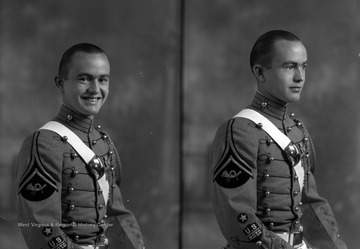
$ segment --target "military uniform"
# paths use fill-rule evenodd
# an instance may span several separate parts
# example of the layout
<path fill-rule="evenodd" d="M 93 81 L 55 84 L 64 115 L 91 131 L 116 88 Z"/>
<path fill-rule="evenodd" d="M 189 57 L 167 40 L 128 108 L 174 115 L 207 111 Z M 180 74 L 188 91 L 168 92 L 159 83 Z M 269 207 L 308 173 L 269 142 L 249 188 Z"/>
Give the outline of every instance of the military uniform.
<path fill-rule="evenodd" d="M 212 198 L 214 210 L 221 230 L 228 243 L 227 248 L 239 248 L 243 249 L 260 248 L 272 249 L 279 248 L 295 248 L 300 246 L 303 241 L 315 248 L 325 249 L 332 248 L 343 249 L 347 247 L 339 238 L 337 225 L 332 211 L 327 201 L 318 194 L 313 173 L 314 169 L 315 157 L 314 147 L 307 130 L 301 122 L 292 115 L 287 115 L 287 106 L 265 97 L 257 92 L 249 108 L 257 111 L 268 119 L 294 143 L 301 155 L 301 164 L 304 175 L 304 181 L 300 183 L 298 175 L 292 166 L 289 158 L 269 134 L 264 131 L 261 124 L 253 122 L 247 118 L 237 117 L 231 119 L 221 125 L 217 132 L 212 145 L 210 161 L 212 169 Z"/>
<path fill-rule="evenodd" d="M 131 212 L 124 207 L 121 193 L 119 188 L 121 173 L 121 164 L 114 145 L 108 135 L 102 130 L 100 126 L 94 127 L 92 120 L 74 111 L 63 105 L 54 120 L 64 125 L 76 134 L 100 159 L 104 167 L 109 189 L 107 197 L 103 195 L 103 190 L 96 178 L 84 161 L 69 143 L 66 136 L 61 136 L 51 130 L 39 130 L 25 140 L 19 154 L 17 164 L 18 196 L 18 221 L 26 242 L 30 248 L 87 248 L 93 248 L 97 246 L 116 248 L 143 248 L 142 236 L 137 221 Z M 107 237 L 114 234 L 114 239 Z"/>

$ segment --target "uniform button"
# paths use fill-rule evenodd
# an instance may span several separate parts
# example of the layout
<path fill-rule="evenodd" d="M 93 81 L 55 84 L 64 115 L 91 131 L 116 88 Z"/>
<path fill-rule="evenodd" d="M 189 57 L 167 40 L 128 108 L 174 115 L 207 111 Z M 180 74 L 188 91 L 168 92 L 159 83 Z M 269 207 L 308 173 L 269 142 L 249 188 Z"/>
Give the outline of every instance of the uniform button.
<path fill-rule="evenodd" d="M 273 142 L 273 140 L 271 139 L 267 139 L 266 142 L 266 143 L 269 147 Z"/>
<path fill-rule="evenodd" d="M 100 220 L 99 224 L 102 225 L 106 222 L 104 220 Z"/>
<path fill-rule="evenodd" d="M 290 114 L 291 118 L 294 118 L 296 116 L 294 115 L 296 114 L 292 113 Z"/>
<path fill-rule="evenodd" d="M 69 204 L 68 207 L 69 210 L 74 210 L 75 206 L 74 204 Z"/>
<path fill-rule="evenodd" d="M 111 187 L 114 188 L 115 188 L 115 184 L 112 184 Z"/>
<path fill-rule="evenodd" d="M 99 210 L 103 208 L 104 205 L 103 204 L 99 204 L 98 207 Z"/>
<path fill-rule="evenodd" d="M 105 135 L 102 135 L 102 139 L 105 140 L 108 138 L 107 135 L 103 134 Z"/>
<path fill-rule="evenodd" d="M 91 143 L 93 144 L 91 145 L 96 145 L 97 141 L 95 140 L 94 139 Z"/>
<path fill-rule="evenodd" d="M 73 178 L 74 177 L 76 176 L 80 173 L 78 171 L 74 170 L 73 170 L 71 174 Z"/>
<path fill-rule="evenodd" d="M 269 156 L 267 160 L 267 164 L 270 164 L 273 160 L 274 162 L 274 158 Z"/>
<path fill-rule="evenodd" d="M 267 214 L 271 212 L 271 209 L 267 206 L 269 205 L 265 203 L 264 206 L 265 210 L 263 211 Z"/>
<path fill-rule="evenodd" d="M 113 151 L 111 150 L 108 152 L 110 156 L 113 154 Z"/>
<path fill-rule="evenodd" d="M 106 236 L 103 234 L 101 234 L 100 237 L 103 238 Z"/>
<path fill-rule="evenodd" d="M 105 218 L 109 217 L 105 214 L 104 217 Z"/>
<path fill-rule="evenodd" d="M 268 197 L 270 195 L 270 191 L 268 191 L 267 192 L 266 187 L 262 187 L 264 188 L 262 189 L 265 197 Z"/>
<path fill-rule="evenodd" d="M 69 120 L 69 121 L 73 119 L 73 116 L 69 114 L 68 116 L 67 114 L 67 120 Z"/>
<path fill-rule="evenodd" d="M 256 244 L 256 245 L 260 247 L 261 245 L 262 247 L 262 242 L 261 241 L 257 241 Z"/>
<path fill-rule="evenodd" d="M 306 136 L 303 140 L 305 141 L 303 142 L 307 142 L 309 140 Z"/>
<path fill-rule="evenodd" d="M 295 211 L 298 212 L 299 211 L 299 207 L 297 207 L 299 206 L 295 207 Z"/>
<path fill-rule="evenodd" d="M 72 187 L 68 188 L 68 192 L 69 194 L 73 192 L 75 190 L 73 189 L 75 188 Z"/>
<path fill-rule="evenodd" d="M 97 125 L 97 129 L 101 129 L 101 125 Z"/>
<path fill-rule="evenodd" d="M 296 181 L 298 181 L 298 177 L 299 178 L 296 174 L 294 177 L 295 182 Z"/>
<path fill-rule="evenodd" d="M 64 142 L 67 142 L 68 141 L 68 137 L 67 136 L 63 136 L 61 140 Z"/>
<path fill-rule="evenodd" d="M 271 230 L 274 228 L 274 223 L 269 221 L 268 225 L 268 229 Z"/>
<path fill-rule="evenodd" d="M 74 240 L 77 241 L 79 240 L 79 235 L 74 234 L 76 235 L 74 235 Z"/>
<path fill-rule="evenodd" d="M 309 175 L 312 173 L 309 171 L 307 171 L 306 174 Z"/>
<path fill-rule="evenodd" d="M 98 195 L 101 195 L 103 192 L 103 190 L 101 189 L 98 190 Z"/>
<path fill-rule="evenodd" d="M 110 170 L 113 171 L 114 171 L 114 167 L 111 167 Z"/>
<path fill-rule="evenodd" d="M 298 121 L 296 124 L 298 126 L 302 126 L 302 123 Z"/>
<path fill-rule="evenodd" d="M 270 176 L 269 174 L 264 174 L 263 177 L 263 181 L 267 180 Z"/>
<path fill-rule="evenodd" d="M 287 132 L 289 132 L 293 129 L 290 127 L 288 127 L 286 128 Z"/>
<path fill-rule="evenodd" d="M 261 129 L 263 126 L 263 124 L 261 123 L 259 123 L 255 125 L 258 129 Z"/>
<path fill-rule="evenodd" d="M 299 191 L 294 191 L 293 194 L 295 196 L 297 196 L 299 193 Z"/>
<path fill-rule="evenodd" d="M 73 160 L 77 157 L 77 153 L 71 153 L 70 158 L 71 156 L 72 161 Z"/>

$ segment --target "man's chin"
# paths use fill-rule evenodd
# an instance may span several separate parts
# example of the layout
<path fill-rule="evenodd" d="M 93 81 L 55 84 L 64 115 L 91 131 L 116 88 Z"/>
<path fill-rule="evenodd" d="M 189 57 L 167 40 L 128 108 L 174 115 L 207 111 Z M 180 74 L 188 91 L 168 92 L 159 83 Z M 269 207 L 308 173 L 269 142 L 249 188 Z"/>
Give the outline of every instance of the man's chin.
<path fill-rule="evenodd" d="M 92 117 L 99 113 L 100 108 L 85 108 L 84 110 L 83 108 L 82 114 L 86 116 Z"/>
<path fill-rule="evenodd" d="M 300 97 L 301 97 L 300 93 L 296 94 L 293 94 L 289 96 L 288 97 L 288 103 L 295 103 L 299 101 L 300 101 Z"/>
<path fill-rule="evenodd" d="M 300 97 L 296 97 L 298 98 L 292 98 L 288 100 L 288 103 L 295 103 L 300 101 Z"/>

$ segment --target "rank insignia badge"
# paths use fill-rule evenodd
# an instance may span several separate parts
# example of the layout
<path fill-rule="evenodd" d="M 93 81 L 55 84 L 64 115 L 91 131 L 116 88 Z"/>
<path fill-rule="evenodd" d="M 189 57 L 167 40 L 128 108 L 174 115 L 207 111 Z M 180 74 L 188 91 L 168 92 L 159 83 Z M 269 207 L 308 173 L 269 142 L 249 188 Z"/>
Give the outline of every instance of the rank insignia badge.
<path fill-rule="evenodd" d="M 259 240 L 260 237 L 261 239 L 262 234 L 262 230 L 260 226 L 256 223 L 255 223 L 248 225 L 244 230 L 244 232 L 247 237 L 250 241 L 254 241 Z"/>
<path fill-rule="evenodd" d="M 58 237 L 54 237 L 48 244 L 49 245 L 51 249 L 65 249 L 67 248 L 67 244 L 65 240 L 60 236 L 56 236 Z"/>
<path fill-rule="evenodd" d="M 56 186 L 56 182 L 41 164 L 41 161 L 35 148 L 36 148 L 35 144 L 37 140 L 38 134 L 37 132 L 33 141 L 31 157 L 29 165 L 25 173 L 20 180 L 19 187 L 19 193 L 26 199 L 32 201 L 41 201 L 51 196 L 54 192 L 58 190 Z"/>
<path fill-rule="evenodd" d="M 251 169 L 240 156 L 235 147 L 234 142 L 232 136 L 232 125 L 235 120 L 230 120 L 227 130 L 227 136 L 225 144 L 225 148 L 223 153 L 220 159 L 215 168 L 214 175 L 214 181 L 221 186 L 225 188 L 235 188 L 240 186 L 244 184 L 251 178 L 253 178 L 252 170 Z"/>

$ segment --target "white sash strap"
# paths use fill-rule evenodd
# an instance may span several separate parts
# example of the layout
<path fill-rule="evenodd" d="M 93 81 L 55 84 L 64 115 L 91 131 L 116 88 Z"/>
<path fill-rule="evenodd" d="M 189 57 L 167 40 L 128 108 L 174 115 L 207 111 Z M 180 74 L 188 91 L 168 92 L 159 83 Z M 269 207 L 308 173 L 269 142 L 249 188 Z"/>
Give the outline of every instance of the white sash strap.
<path fill-rule="evenodd" d="M 96 156 L 94 152 L 87 146 L 86 146 L 80 138 L 73 132 L 65 126 L 58 122 L 54 121 L 49 121 L 49 122 L 42 126 L 39 130 L 41 129 L 45 129 L 50 130 L 55 132 L 62 137 L 66 136 L 67 138 L 67 142 L 72 146 L 85 162 L 87 164 Z M 107 180 L 106 179 L 106 174 L 104 174 L 98 181 L 100 187 L 103 191 L 103 196 L 105 200 L 106 205 L 109 197 L 109 184 Z M 102 164 L 101 160 L 100 161 Z"/>
<path fill-rule="evenodd" d="M 237 117 L 241 117 L 249 119 L 255 123 L 257 124 L 260 123 L 262 124 L 262 129 L 265 130 L 268 135 L 272 137 L 272 138 L 281 148 L 283 151 L 291 142 L 291 140 L 283 133 L 269 120 L 261 114 L 254 110 L 250 109 L 244 109 L 234 116 L 234 118 Z M 301 160 L 300 159 L 299 163 L 294 166 L 294 169 L 298 177 L 299 182 L 300 186 L 301 191 L 304 185 L 304 170 L 301 164 Z"/>

